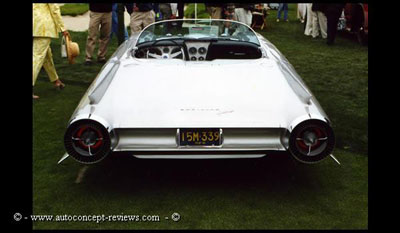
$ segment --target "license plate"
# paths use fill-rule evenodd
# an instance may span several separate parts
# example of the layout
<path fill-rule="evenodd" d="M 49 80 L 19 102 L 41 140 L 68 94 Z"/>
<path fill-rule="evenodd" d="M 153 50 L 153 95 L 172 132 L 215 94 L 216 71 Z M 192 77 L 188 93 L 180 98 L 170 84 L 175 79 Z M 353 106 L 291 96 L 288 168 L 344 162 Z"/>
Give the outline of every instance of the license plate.
<path fill-rule="evenodd" d="M 193 129 L 189 129 L 185 128 L 187 129 L 180 129 L 179 132 L 179 145 L 182 146 L 217 146 L 221 145 L 221 135 L 220 130 L 219 128 L 215 128 Z"/>

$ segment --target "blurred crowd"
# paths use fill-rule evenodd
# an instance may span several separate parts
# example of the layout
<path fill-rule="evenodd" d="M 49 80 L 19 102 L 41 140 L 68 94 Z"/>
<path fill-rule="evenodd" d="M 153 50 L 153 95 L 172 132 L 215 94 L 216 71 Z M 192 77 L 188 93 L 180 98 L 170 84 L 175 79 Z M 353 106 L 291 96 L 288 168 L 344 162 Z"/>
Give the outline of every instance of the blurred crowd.
<path fill-rule="evenodd" d="M 316 38 L 320 35 L 323 39 L 327 39 L 327 44 L 332 45 L 335 39 L 338 26 L 339 19 L 343 13 L 343 10 L 345 6 L 345 3 L 328 4 L 322 3 L 307 3 L 303 4 L 298 4 L 298 11 L 297 16 L 303 24 L 305 21 L 305 29 L 304 34 L 308 36 L 312 36 L 312 38 Z"/>
<path fill-rule="evenodd" d="M 125 3 L 121 4 L 113 3 L 89 3 L 90 17 L 85 52 L 85 65 L 92 65 L 94 58 L 94 52 L 97 42 L 98 44 L 97 63 L 106 63 L 106 57 L 108 44 L 113 35 L 118 35 L 119 24 L 118 23 L 118 11 L 127 11 L 130 16 L 130 27 L 131 35 L 137 34 L 146 26 L 156 21 L 172 19 L 182 19 L 184 16 L 184 3 Z M 65 87 L 58 77 L 54 67 L 50 45 L 51 38 L 58 38 L 60 32 L 62 32 L 63 36 L 70 39 L 70 35 L 64 25 L 58 4 L 44 3 L 39 4 L 33 4 L 33 87 L 40 70 L 43 67 L 56 88 L 61 89 Z M 297 6 L 297 16 L 303 24 L 305 22 L 304 34 L 316 38 L 320 36 L 327 39 L 327 44 L 333 44 L 335 37 L 339 18 L 345 4 L 330 4 L 308 3 L 303 4 L 299 3 Z M 212 19 L 223 19 L 239 21 L 253 28 L 258 28 L 263 29 L 266 25 L 266 18 L 268 14 L 268 10 L 272 8 L 272 4 L 262 3 L 256 4 L 234 3 L 205 3 L 206 11 Z M 276 22 L 280 22 L 282 13 L 284 22 L 288 22 L 288 3 L 275 4 L 278 11 Z M 124 39 L 127 40 L 130 36 L 125 26 L 124 29 Z M 40 97 L 33 95 L 34 100 Z M 73 58 L 69 58 L 71 62 Z M 100 34 L 99 38 L 96 37 Z"/>

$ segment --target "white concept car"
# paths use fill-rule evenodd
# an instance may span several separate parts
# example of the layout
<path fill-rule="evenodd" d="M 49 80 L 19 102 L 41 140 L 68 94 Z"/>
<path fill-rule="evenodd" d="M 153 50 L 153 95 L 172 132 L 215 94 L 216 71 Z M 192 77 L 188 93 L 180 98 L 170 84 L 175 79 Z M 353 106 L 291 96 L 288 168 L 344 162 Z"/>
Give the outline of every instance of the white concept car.
<path fill-rule="evenodd" d="M 66 153 L 60 162 L 69 156 L 82 163 L 89 164 L 98 162 L 113 152 L 124 152 L 137 158 L 178 159 L 249 158 L 259 158 L 275 151 L 287 151 L 298 160 L 305 163 L 315 163 L 331 155 L 335 142 L 335 137 L 328 118 L 316 99 L 288 61 L 269 41 L 246 25 L 236 21 L 204 19 L 190 20 L 170 20 L 153 23 L 121 45 L 104 66 L 83 97 L 70 120 L 64 138 Z"/>

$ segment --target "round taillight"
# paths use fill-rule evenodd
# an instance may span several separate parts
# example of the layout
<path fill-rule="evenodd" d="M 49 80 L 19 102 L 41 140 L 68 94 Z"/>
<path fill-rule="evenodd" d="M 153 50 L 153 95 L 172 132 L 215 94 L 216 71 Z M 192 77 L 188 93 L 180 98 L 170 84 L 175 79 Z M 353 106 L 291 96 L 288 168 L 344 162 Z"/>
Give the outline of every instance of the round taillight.
<path fill-rule="evenodd" d="M 67 153 L 75 159 L 80 162 L 85 164 L 89 164 L 98 162 L 104 158 L 110 153 L 111 149 L 111 143 L 109 134 L 107 130 L 99 123 L 95 121 L 91 120 L 82 120 L 75 122 L 69 126 L 64 136 L 64 143 Z"/>
<path fill-rule="evenodd" d="M 295 127 L 291 133 L 289 140 L 289 149 L 292 155 L 298 160 L 305 163 L 314 163 L 320 161 L 332 153 L 335 143 L 335 139 L 333 131 L 331 127 L 325 122 L 318 120 L 308 120 L 301 123 Z"/>

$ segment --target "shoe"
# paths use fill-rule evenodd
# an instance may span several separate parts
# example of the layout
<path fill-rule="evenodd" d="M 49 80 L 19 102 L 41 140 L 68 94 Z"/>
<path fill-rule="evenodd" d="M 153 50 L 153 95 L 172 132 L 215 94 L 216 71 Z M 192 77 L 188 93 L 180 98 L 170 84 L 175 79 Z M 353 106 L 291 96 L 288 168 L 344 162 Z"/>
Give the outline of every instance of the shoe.
<path fill-rule="evenodd" d="M 33 94 L 33 99 L 39 99 L 39 96 Z"/>
<path fill-rule="evenodd" d="M 94 63 L 90 60 L 86 60 L 84 64 L 84 65 L 88 65 L 86 66 L 91 65 Z"/>
<path fill-rule="evenodd" d="M 58 79 L 54 82 L 54 84 L 55 88 L 59 90 L 61 90 L 65 88 L 65 84 L 63 83 Z"/>
<path fill-rule="evenodd" d="M 288 18 L 286 21 L 285 19 L 285 22 L 289 22 Z"/>
<path fill-rule="evenodd" d="M 280 22 L 279 18 L 278 20 L 277 18 L 276 22 Z"/>
<path fill-rule="evenodd" d="M 106 59 L 98 59 L 97 62 L 102 64 L 106 63 Z"/>

